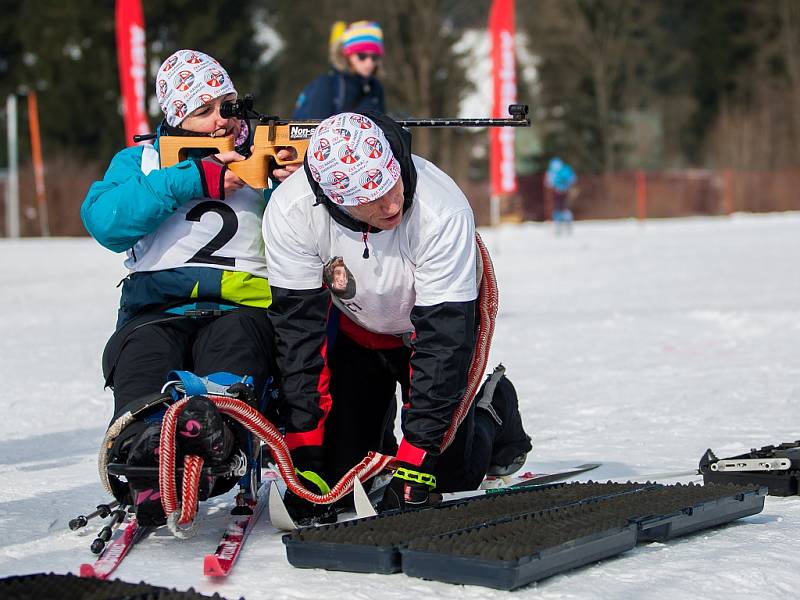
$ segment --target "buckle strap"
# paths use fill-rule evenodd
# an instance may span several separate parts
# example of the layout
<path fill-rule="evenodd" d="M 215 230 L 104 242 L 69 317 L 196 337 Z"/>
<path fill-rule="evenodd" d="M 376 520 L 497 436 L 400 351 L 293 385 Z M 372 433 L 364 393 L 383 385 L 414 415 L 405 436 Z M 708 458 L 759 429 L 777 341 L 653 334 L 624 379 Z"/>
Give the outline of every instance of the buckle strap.
<path fill-rule="evenodd" d="M 505 375 L 505 368 L 501 362 L 494 370 L 485 384 L 483 393 L 476 403 L 477 408 L 483 409 L 487 411 L 499 426 L 503 426 L 503 421 L 497 413 L 492 404 L 495 390 L 500 380 Z"/>
<path fill-rule="evenodd" d="M 398 467 L 394 474 L 394 477 L 405 480 L 423 484 L 432 489 L 436 487 L 436 479 L 434 475 L 416 471 L 402 467 Z"/>
<path fill-rule="evenodd" d="M 253 386 L 253 378 L 249 376 L 241 376 L 226 372 L 217 372 L 201 377 L 189 371 L 175 370 L 169 373 L 167 382 L 162 389 L 162 393 L 172 388 L 178 392 L 175 396 L 175 400 L 182 396 L 204 395 L 209 394 L 231 397 L 236 397 L 228 391 L 230 387 L 238 383 L 242 383 Z"/>

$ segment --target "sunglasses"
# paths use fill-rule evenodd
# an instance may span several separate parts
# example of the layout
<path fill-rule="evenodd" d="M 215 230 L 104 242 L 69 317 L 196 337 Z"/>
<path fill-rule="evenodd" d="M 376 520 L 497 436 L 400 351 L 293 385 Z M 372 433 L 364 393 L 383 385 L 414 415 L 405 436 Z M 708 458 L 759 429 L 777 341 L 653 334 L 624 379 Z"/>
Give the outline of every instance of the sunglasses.
<path fill-rule="evenodd" d="M 364 61 L 371 58 L 376 63 L 381 61 L 381 56 L 376 54 L 358 53 L 356 53 L 356 55 L 360 61 Z"/>

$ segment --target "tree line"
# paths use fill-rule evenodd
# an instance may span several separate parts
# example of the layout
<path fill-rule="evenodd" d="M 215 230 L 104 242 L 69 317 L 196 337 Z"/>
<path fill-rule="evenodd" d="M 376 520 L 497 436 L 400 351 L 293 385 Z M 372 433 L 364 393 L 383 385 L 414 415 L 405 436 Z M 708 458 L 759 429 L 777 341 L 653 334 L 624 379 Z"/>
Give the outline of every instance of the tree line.
<path fill-rule="evenodd" d="M 522 27 L 529 35 L 534 54 L 540 57 L 540 100 L 543 149 L 571 157 L 582 171 L 603 172 L 634 168 L 726 167 L 744 169 L 771 169 L 796 165 L 800 141 L 800 4 L 795 0 L 679 0 L 642 2 L 627 0 L 539 0 L 519 3 Z"/>
<path fill-rule="evenodd" d="M 800 3 L 795 0 L 678 0 L 642 2 L 638 0 L 516 0 L 518 46 L 534 63 L 536 78 L 532 83 L 519 76 L 519 100 L 533 106 L 533 136 L 520 136 L 518 163 L 522 172 L 542 170 L 553 154 L 569 160 L 579 171 L 601 173 L 635 168 L 718 167 L 773 169 L 795 164 L 800 137 Z M 335 20 L 372 19 L 383 25 L 386 46 L 383 75 L 389 112 L 396 116 L 455 116 L 462 99 L 472 91 L 470 60 L 458 43 L 467 31 L 486 27 L 490 0 L 465 3 L 454 0 L 400 0 L 390 3 L 361 0 L 208 0 L 200 4 L 190 0 L 143 0 L 146 29 L 149 92 L 155 70 L 165 57 L 177 48 L 198 48 L 218 58 L 226 66 L 240 93 L 253 92 L 260 112 L 288 116 L 300 90 L 327 66 L 329 28 Z M 116 62 L 113 1 L 0 0 L 0 96 L 37 89 L 45 160 L 67 168 L 73 161 L 98 177 L 113 154 L 124 145 Z M 414 131 L 416 151 L 438 162 L 460 180 L 485 176 L 485 135 L 470 131 Z M 161 118 L 152 93 L 148 109 L 153 129 Z M 20 157 L 30 156 L 28 140 L 21 134 Z M 27 132 L 25 109 L 20 110 L 20 134 Z M 0 165 L 6 165 L 6 147 L 1 144 Z"/>

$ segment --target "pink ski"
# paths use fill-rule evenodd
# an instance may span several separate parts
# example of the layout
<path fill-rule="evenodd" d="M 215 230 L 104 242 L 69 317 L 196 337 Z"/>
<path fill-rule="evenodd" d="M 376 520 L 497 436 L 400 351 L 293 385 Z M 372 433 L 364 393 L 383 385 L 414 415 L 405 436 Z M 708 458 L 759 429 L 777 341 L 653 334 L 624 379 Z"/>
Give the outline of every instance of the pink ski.
<path fill-rule="evenodd" d="M 134 517 L 118 529 L 101 554 L 93 564 L 85 563 L 80 565 L 80 577 L 93 577 L 105 580 L 117 568 L 132 546 L 148 533 L 150 528 L 140 526 Z"/>
<path fill-rule="evenodd" d="M 246 515 L 233 515 L 230 520 L 215 552 L 204 557 L 204 575 L 215 577 L 225 577 L 230 573 L 246 539 L 263 510 L 267 502 L 267 491 L 271 482 L 268 480 L 261 484 L 256 501 L 247 502 L 247 506 L 252 510 L 252 514 Z"/>

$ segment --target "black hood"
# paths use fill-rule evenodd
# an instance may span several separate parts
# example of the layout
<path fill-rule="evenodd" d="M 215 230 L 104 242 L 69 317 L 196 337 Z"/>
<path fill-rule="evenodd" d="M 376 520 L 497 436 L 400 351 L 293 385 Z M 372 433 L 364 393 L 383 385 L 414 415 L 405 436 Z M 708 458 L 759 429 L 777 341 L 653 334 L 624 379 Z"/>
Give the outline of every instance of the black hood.
<path fill-rule="evenodd" d="M 393 154 L 401 169 L 401 176 L 404 187 L 404 202 L 403 209 L 404 215 L 411 207 L 416 188 L 417 178 L 416 170 L 411 157 L 411 145 L 412 137 L 410 132 L 399 125 L 388 116 L 370 111 L 356 113 L 368 117 L 375 122 L 384 133 L 388 141 Z M 365 231 L 376 232 L 381 230 L 355 219 L 339 207 L 325 195 L 321 187 L 313 178 L 310 172 L 307 155 L 304 161 L 304 169 L 309 183 L 314 193 L 316 200 L 315 206 L 322 205 L 327 209 L 333 219 L 342 226 L 354 231 L 365 232 Z"/>

